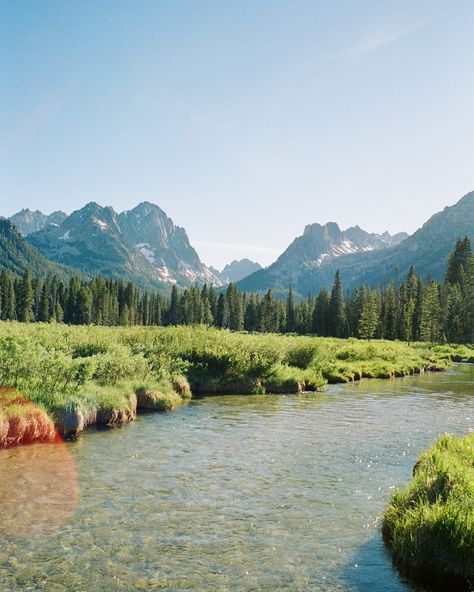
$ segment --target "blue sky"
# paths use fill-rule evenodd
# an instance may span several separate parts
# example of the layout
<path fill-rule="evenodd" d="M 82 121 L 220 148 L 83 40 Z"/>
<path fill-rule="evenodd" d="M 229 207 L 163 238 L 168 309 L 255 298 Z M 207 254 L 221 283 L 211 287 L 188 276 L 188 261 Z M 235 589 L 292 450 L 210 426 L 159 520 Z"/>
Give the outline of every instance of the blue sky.
<path fill-rule="evenodd" d="M 304 1 L 300 0 L 206 1 L 154 1 L 38 2 L 11 0 L 0 3 L 0 214 L 9 215 L 23 207 L 72 211 L 93 200 L 123 211 L 146 199 L 160 205 L 188 234 L 205 262 L 220 267 L 232 259 L 247 256 L 267 265 L 310 223 L 334 220 L 344 228 L 356 224 L 372 232 L 415 230 L 433 213 L 453 203 L 474 187 L 474 5 L 473 1 Z"/>

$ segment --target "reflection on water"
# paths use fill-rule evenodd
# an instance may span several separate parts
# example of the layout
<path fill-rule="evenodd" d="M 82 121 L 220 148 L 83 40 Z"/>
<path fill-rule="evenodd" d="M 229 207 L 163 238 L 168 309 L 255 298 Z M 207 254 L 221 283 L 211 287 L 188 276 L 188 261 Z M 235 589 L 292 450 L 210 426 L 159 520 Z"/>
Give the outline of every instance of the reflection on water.
<path fill-rule="evenodd" d="M 66 446 L 76 461 L 80 498 L 75 514 L 50 533 L 31 531 L 27 539 L 7 533 L 0 547 L 0 589 L 59 591 L 153 590 L 380 591 L 394 592 L 412 590 L 393 568 L 382 543 L 379 531 L 379 516 L 395 486 L 408 482 L 417 454 L 444 431 L 464 434 L 474 425 L 474 367 L 460 366 L 450 373 L 329 387 L 326 393 L 301 396 L 212 397 L 200 399 L 168 415 L 148 415 L 121 429 L 93 432 Z M 12 505 L 0 503 L 0 525 L 11 519 Z M 8 466 L 11 451 L 0 451 L 0 475 L 5 478 L 4 466 Z M 24 447 L 25 455 L 35 456 L 38 446 Z"/>

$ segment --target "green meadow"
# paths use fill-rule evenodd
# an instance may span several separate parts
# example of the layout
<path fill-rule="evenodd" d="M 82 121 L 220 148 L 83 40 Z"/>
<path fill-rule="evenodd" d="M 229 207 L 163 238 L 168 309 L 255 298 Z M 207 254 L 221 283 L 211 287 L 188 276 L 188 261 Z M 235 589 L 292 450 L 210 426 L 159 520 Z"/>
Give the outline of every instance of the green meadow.
<path fill-rule="evenodd" d="M 0 326 L 0 388 L 14 389 L 17 394 L 13 407 L 11 396 L 2 395 L 0 407 L 0 447 L 50 436 L 48 429 L 21 429 L 22 436 L 17 433 L 20 416 L 25 427 L 32 412 L 32 404 L 54 423 L 62 434 L 77 434 L 90 425 L 117 425 L 133 420 L 137 412 L 169 411 L 189 400 L 192 394 L 246 394 L 297 393 L 321 390 L 327 383 L 344 382 L 366 378 L 388 378 L 448 367 L 452 360 L 470 361 L 474 359 L 474 348 L 464 345 L 446 346 L 390 341 L 368 341 L 287 335 L 238 333 L 201 326 L 155 327 L 121 327 L 69 326 L 58 324 L 2 322 Z"/>
<path fill-rule="evenodd" d="M 466 345 L 436 345 L 395 341 L 324 338 L 305 336 L 235 332 L 203 326 L 132 327 L 69 326 L 65 324 L 1 322 L 0 327 L 0 448 L 8 446 L 78 434 L 89 426 L 116 426 L 132 421 L 138 413 L 169 411 L 188 402 L 193 395 L 298 393 L 322 390 L 329 383 L 346 382 L 368 378 L 390 379 L 427 371 L 442 371 L 455 362 L 474 362 L 474 347 Z M 383 533 L 398 562 L 413 571 L 449 574 L 461 578 L 474 576 L 474 435 L 463 440 L 444 436 L 417 463 L 413 483 L 393 497 L 383 517 Z"/>

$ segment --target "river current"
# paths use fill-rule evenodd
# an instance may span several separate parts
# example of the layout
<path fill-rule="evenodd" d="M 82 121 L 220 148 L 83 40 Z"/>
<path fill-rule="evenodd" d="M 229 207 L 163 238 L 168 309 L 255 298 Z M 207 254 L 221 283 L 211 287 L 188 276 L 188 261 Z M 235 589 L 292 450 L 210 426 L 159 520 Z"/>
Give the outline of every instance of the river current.
<path fill-rule="evenodd" d="M 86 592 L 151 590 L 194 591 L 422 591 L 399 575 L 382 543 L 379 518 L 395 487 L 408 483 L 417 455 L 444 432 L 462 435 L 474 428 L 474 366 L 458 365 L 452 371 L 388 380 L 364 380 L 355 384 L 329 386 L 324 393 L 281 396 L 221 396 L 200 398 L 171 413 L 145 415 L 123 428 L 92 431 L 67 444 L 39 444 L 0 451 L 0 591 Z"/>

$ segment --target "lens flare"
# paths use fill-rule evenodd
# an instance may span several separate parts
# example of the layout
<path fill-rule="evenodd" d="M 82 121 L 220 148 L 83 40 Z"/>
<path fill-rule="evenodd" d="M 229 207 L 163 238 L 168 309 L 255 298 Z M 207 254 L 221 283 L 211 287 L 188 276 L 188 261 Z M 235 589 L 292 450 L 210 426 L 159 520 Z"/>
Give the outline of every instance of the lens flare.
<path fill-rule="evenodd" d="M 44 411 L 12 389 L 0 389 L 0 470 L 0 530 L 9 535 L 24 537 L 55 531 L 72 515 L 77 505 L 79 495 L 75 462 L 67 446 L 54 429 L 54 424 Z M 32 442 L 36 440 L 43 442 L 19 446 L 14 445 Z"/>

